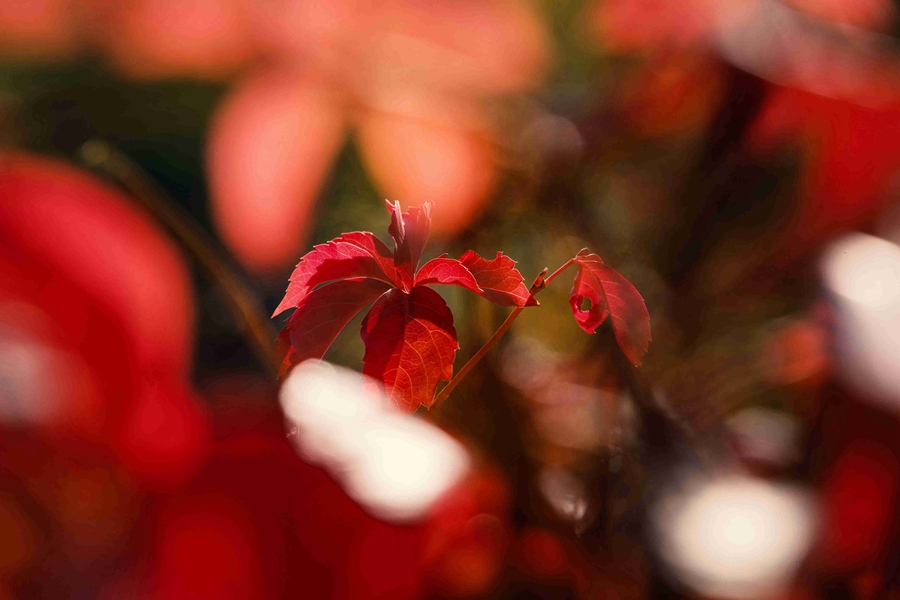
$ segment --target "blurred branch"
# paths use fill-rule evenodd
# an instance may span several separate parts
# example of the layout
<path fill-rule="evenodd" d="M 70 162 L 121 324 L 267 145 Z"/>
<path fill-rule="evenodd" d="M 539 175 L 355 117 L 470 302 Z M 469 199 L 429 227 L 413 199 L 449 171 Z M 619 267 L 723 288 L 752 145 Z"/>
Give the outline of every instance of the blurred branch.
<path fill-rule="evenodd" d="M 699 262 L 709 250 L 710 243 L 737 211 L 731 205 L 733 198 L 733 178 L 742 156 L 741 145 L 745 135 L 760 109 L 765 93 L 764 83 L 754 76 L 732 68 L 729 72 L 728 90 L 710 127 L 703 147 L 682 184 L 675 194 L 675 205 L 679 227 L 672 228 L 668 243 L 660 246 L 659 258 L 665 278 L 677 288 L 688 284 Z"/>
<path fill-rule="evenodd" d="M 273 377 L 277 376 L 279 362 L 274 343 L 275 334 L 261 302 L 254 292 L 248 287 L 206 234 L 151 177 L 129 158 L 109 144 L 101 140 L 93 139 L 82 145 L 79 151 L 82 162 L 106 175 L 147 208 L 169 231 L 187 253 L 219 287 L 233 318 L 237 324 L 241 333 L 264 368 Z"/>

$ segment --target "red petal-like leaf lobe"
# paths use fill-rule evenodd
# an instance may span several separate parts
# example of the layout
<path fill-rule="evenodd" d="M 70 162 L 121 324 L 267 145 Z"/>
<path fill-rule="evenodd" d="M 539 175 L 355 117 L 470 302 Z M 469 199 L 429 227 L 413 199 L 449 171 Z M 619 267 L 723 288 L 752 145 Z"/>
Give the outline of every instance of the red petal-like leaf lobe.
<path fill-rule="evenodd" d="M 390 249 L 379 239 L 369 232 L 351 232 L 349 233 L 343 233 L 338 240 L 344 242 L 354 244 L 364 249 L 371 254 L 374 259 L 378 262 L 383 271 L 395 285 L 399 283 L 394 262 L 394 256 Z"/>
<path fill-rule="evenodd" d="M 282 373 L 290 366 L 308 359 L 318 359 L 322 358 L 337 336 L 347 323 L 367 305 L 391 288 L 387 283 L 370 279 L 350 279 L 329 284 L 314 290 L 303 298 L 286 326 L 278 336 L 279 345 L 282 351 L 287 351 L 281 369 Z M 285 344 L 289 345 L 290 349 L 285 348 Z"/>
<path fill-rule="evenodd" d="M 472 274 L 483 291 L 482 295 L 493 303 L 504 306 L 513 306 L 520 307 L 538 305 L 525 284 L 522 276 L 515 267 L 516 262 L 499 252 L 494 260 L 487 260 L 479 256 L 474 251 L 467 251 L 459 260 Z"/>
<path fill-rule="evenodd" d="M 432 285 L 436 284 L 451 285 L 456 285 L 482 295 L 483 291 L 472 274 L 459 260 L 447 258 L 446 255 L 428 261 L 416 274 L 415 285 Z"/>
<path fill-rule="evenodd" d="M 285 295 L 272 316 L 275 316 L 288 309 L 298 305 L 315 286 L 330 281 L 353 278 L 368 278 L 382 281 L 395 286 L 397 281 L 389 249 L 369 232 L 354 232 L 318 246 L 302 258 L 291 276 L 289 285 Z"/>
<path fill-rule="evenodd" d="M 389 399 L 400 409 L 411 413 L 421 404 L 431 406 L 438 382 L 452 378 L 453 362 L 458 345 L 451 312 L 439 294 L 425 286 L 416 286 L 408 294 L 397 288 L 383 295 L 374 305 L 362 323 L 361 336 L 366 348 L 363 373 L 384 382 Z"/>

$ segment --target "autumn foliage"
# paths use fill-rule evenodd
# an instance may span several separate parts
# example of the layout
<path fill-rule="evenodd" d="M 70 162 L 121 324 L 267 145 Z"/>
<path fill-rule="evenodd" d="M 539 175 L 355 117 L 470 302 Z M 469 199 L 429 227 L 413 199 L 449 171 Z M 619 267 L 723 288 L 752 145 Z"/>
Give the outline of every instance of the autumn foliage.
<path fill-rule="evenodd" d="M 321 359 L 342 329 L 368 304 L 375 302 L 362 323 L 360 334 L 366 348 L 363 373 L 383 382 L 391 402 L 406 412 L 432 405 L 438 383 L 452 379 L 454 357 L 459 346 L 451 312 L 443 298 L 429 286 L 456 285 L 477 294 L 498 305 L 520 308 L 538 305 L 512 260 L 499 251 L 494 259 L 486 259 L 469 250 L 456 260 L 442 255 L 418 267 L 431 225 L 431 202 L 402 213 L 399 203 L 386 203 L 391 215 L 389 233 L 394 243 L 393 252 L 370 232 L 352 232 L 317 247 L 302 258 L 292 275 L 284 297 L 273 316 L 295 306 L 296 310 L 278 337 L 284 356 L 281 373 L 307 359 Z M 618 344 L 632 363 L 640 364 L 650 342 L 649 314 L 639 293 L 623 276 L 585 249 L 548 278 L 546 283 L 570 265 L 579 267 L 570 300 L 575 319 L 583 330 L 592 334 L 610 315 Z"/>

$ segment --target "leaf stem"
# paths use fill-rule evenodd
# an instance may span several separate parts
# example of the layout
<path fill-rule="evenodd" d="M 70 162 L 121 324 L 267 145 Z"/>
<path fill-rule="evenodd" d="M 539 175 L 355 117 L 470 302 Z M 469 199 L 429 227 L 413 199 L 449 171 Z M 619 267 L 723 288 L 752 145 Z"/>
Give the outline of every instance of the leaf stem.
<path fill-rule="evenodd" d="M 452 392 L 459 383 L 493 347 L 506 332 L 526 307 L 516 307 L 508 316 L 489 339 L 485 343 L 454 376 L 435 398 L 430 409 L 436 409 Z M 535 280 L 530 289 L 530 293 L 533 297 L 542 290 L 557 276 L 574 262 L 574 259 L 568 261 L 547 277 L 548 268 L 544 268 Z"/>
<path fill-rule="evenodd" d="M 575 259 L 570 259 L 545 279 L 541 288 L 542 289 L 551 283 L 553 279 L 554 279 L 566 269 L 570 266 L 575 263 Z"/>
<path fill-rule="evenodd" d="M 459 383 L 477 364 L 483 357 L 496 343 L 509 328 L 519 315 L 524 309 L 524 307 L 516 307 L 508 316 L 496 331 L 456 374 L 437 396 L 432 404 L 431 409 L 435 409 L 446 399 Z"/>

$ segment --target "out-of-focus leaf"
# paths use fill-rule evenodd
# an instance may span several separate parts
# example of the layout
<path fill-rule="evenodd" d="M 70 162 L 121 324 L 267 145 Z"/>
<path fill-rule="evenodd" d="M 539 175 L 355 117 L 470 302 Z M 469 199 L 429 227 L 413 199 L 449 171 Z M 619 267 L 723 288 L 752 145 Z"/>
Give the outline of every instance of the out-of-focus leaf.
<path fill-rule="evenodd" d="M 288 67 L 263 68 L 245 77 L 224 99 L 210 125 L 207 160 L 212 198 L 212 213 L 217 229 L 223 240 L 245 267 L 256 273 L 274 273 L 295 262 L 302 252 L 312 213 L 326 175 L 344 140 L 345 118 L 331 94 L 315 81 Z"/>

